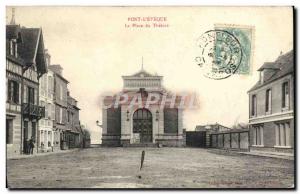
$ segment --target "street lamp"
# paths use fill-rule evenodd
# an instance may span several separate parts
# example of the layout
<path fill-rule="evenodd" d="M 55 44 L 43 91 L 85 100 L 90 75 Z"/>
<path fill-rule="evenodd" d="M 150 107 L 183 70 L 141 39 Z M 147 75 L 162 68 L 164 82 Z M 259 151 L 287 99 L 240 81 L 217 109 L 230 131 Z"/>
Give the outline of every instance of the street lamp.
<path fill-rule="evenodd" d="M 96 125 L 102 128 L 103 126 L 101 123 L 100 125 L 98 119 L 96 122 Z"/>

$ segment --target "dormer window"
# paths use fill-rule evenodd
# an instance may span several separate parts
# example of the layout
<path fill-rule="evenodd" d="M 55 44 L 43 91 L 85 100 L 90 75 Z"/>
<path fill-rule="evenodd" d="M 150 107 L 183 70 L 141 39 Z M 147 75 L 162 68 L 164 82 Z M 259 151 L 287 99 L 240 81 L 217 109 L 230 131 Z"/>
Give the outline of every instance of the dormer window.
<path fill-rule="evenodd" d="M 10 55 L 17 57 L 18 57 L 17 54 L 17 43 L 15 39 L 12 39 L 10 42 Z"/>
<path fill-rule="evenodd" d="M 260 83 L 263 84 L 264 80 L 264 70 L 260 71 Z"/>

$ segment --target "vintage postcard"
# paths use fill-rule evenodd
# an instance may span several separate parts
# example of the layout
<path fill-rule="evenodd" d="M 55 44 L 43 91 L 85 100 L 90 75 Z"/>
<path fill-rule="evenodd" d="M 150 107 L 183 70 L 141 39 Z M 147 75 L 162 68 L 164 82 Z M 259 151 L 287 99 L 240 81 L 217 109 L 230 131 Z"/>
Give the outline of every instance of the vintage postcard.
<path fill-rule="evenodd" d="M 294 8 L 286 6 L 242 7 L 186 6 L 138 6 L 6 6 L 6 102 L 6 187 L 10 189 L 228 189 L 255 189 L 268 188 L 295 189 L 295 123 L 294 116 L 295 98 L 294 21 Z"/>

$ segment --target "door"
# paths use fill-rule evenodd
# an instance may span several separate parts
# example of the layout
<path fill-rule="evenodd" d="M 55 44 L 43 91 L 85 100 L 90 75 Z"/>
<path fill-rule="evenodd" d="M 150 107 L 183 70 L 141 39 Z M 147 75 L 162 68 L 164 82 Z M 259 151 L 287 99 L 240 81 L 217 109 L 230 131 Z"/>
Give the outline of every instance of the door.
<path fill-rule="evenodd" d="M 23 149 L 24 153 L 28 153 L 28 145 L 29 141 L 28 132 L 28 121 L 24 121 L 24 133 L 23 140 L 24 138 L 23 142 L 24 144 Z"/>
<path fill-rule="evenodd" d="M 28 87 L 28 101 L 30 104 L 34 104 L 35 103 L 35 99 L 34 88 Z"/>
<path fill-rule="evenodd" d="M 144 108 L 142 109 L 137 109 L 133 115 L 133 133 L 135 133 L 139 134 L 141 144 L 142 143 L 151 143 L 152 141 L 152 115 L 150 111 Z"/>

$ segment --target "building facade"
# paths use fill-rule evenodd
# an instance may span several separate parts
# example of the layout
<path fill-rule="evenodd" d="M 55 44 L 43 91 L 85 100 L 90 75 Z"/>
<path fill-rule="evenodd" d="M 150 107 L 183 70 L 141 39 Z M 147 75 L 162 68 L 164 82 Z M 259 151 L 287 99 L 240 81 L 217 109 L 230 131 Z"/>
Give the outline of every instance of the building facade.
<path fill-rule="evenodd" d="M 67 105 L 68 107 L 67 100 L 67 90 L 68 92 L 67 86 L 69 82 L 63 77 L 62 72 L 63 68 L 59 65 L 50 65 L 49 68 L 54 74 L 54 94 L 55 114 L 55 130 L 57 133 L 57 138 L 59 135 L 60 141 L 59 139 L 60 148 L 63 149 L 67 149 L 67 145 L 66 134 L 67 129 L 66 124 L 67 126 Z"/>
<path fill-rule="evenodd" d="M 181 146 L 184 144 L 183 137 L 182 117 L 183 109 L 180 109 L 169 106 L 165 106 L 161 107 L 161 101 L 147 106 L 145 104 L 148 96 L 155 95 L 161 100 L 165 94 L 169 94 L 162 85 L 162 76 L 154 75 L 147 72 L 142 69 L 142 70 L 135 74 L 130 76 L 123 76 L 123 90 L 120 92 L 128 97 L 128 101 L 111 106 L 107 106 L 102 109 L 102 144 L 109 146 L 128 146 L 132 144 L 137 144 L 141 145 L 150 144 L 161 144 L 167 146 Z M 131 101 L 138 96 L 142 102 L 142 106 L 138 105 L 131 106 Z M 119 92 L 110 100 L 115 102 L 120 94 Z M 105 98 L 103 104 L 111 103 L 110 102 L 109 98 Z"/>
<path fill-rule="evenodd" d="M 293 50 L 287 53 L 278 57 L 278 59 L 273 62 L 264 63 L 262 67 L 258 70 L 260 74 L 260 80 L 252 87 L 248 93 L 249 95 L 249 121 L 251 150 L 266 150 L 271 151 L 292 152 L 294 147 L 294 59 Z"/>
<path fill-rule="evenodd" d="M 40 105 L 45 107 L 45 117 L 39 120 L 38 145 L 41 152 L 45 152 L 54 151 L 60 149 L 60 137 L 59 133 L 55 129 L 55 108 L 54 99 L 55 95 L 54 90 L 54 72 L 50 69 L 48 69 L 48 72 L 41 77 L 40 82 L 40 90 L 39 97 Z M 48 52 L 46 52 L 46 59 L 47 65 L 50 65 L 51 58 Z"/>
<path fill-rule="evenodd" d="M 29 153 L 28 146 L 30 138 L 35 142 L 37 142 L 37 137 L 38 121 L 45 116 L 45 107 L 39 105 L 39 81 L 41 76 L 47 71 L 47 67 L 45 58 L 43 36 L 41 28 L 30 28 L 20 27 L 20 25 L 12 24 L 6 26 L 6 81 L 7 87 L 6 114 L 6 132 L 7 154 L 10 155 Z M 37 152 L 38 149 L 36 145 L 34 152 Z"/>
<path fill-rule="evenodd" d="M 67 102 L 67 121 L 65 137 L 66 144 L 66 148 L 69 149 L 75 148 L 79 148 L 83 147 L 82 142 L 83 144 L 83 132 L 82 132 L 80 123 L 79 118 L 79 110 L 80 110 L 77 105 L 77 100 L 74 98 L 70 96 L 69 92 L 68 91 Z"/>

